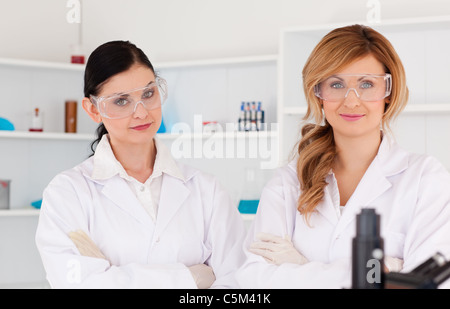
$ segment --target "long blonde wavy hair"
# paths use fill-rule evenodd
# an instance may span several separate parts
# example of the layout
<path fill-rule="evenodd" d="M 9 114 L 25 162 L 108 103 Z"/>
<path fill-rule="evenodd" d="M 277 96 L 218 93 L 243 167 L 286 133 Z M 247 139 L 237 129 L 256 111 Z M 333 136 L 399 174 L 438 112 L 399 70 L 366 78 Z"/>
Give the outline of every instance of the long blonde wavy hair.
<path fill-rule="evenodd" d="M 352 25 L 333 30 L 324 36 L 309 56 L 302 72 L 304 91 L 308 106 L 304 121 L 313 120 L 315 124 L 309 123 L 303 126 L 301 131 L 302 137 L 298 144 L 298 152 L 297 171 L 301 192 L 298 202 L 298 209 L 308 222 L 310 216 L 324 197 L 324 189 L 327 184 L 325 178 L 332 168 L 336 154 L 336 149 L 334 141 L 333 129 L 327 121 L 322 111 L 322 102 L 314 93 L 314 87 L 329 76 L 337 73 L 352 62 L 368 55 L 373 55 L 385 68 L 385 72 L 392 74 L 392 88 L 391 95 L 387 99 L 381 125 L 383 131 L 390 131 L 389 123 L 397 117 L 407 104 L 409 93 L 406 83 L 406 78 L 404 68 L 400 59 L 392 45 L 383 35 L 369 27 L 361 25 Z"/>

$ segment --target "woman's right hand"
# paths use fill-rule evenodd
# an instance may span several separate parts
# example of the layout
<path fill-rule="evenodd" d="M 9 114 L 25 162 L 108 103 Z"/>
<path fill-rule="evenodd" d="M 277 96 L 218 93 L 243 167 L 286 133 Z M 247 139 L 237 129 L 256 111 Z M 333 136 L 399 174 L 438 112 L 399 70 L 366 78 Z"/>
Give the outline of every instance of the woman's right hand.
<path fill-rule="evenodd" d="M 209 266 L 205 264 L 198 264 L 188 267 L 199 289 L 206 289 L 210 287 L 214 282 L 216 279 L 212 267 Z"/>
<path fill-rule="evenodd" d="M 402 270 L 403 266 L 403 261 L 402 259 L 394 258 L 389 256 L 385 256 L 384 260 L 384 264 L 385 272 L 398 272 Z"/>

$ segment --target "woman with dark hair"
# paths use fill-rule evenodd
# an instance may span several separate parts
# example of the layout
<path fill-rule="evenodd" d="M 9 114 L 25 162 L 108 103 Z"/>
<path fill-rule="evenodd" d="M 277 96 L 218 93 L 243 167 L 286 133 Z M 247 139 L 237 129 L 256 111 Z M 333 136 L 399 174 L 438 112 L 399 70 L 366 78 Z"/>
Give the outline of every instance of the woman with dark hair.
<path fill-rule="evenodd" d="M 83 108 L 94 121 L 100 124 L 97 130 L 98 137 L 92 144 L 93 155 L 79 165 L 56 176 L 45 189 L 36 237 L 36 242 L 51 286 L 57 288 L 183 288 L 236 287 L 234 273 L 242 260 L 242 239 L 245 233 L 245 227 L 237 209 L 215 178 L 176 162 L 169 151 L 155 136 L 162 119 L 161 106 L 167 94 L 166 82 L 155 73 L 152 65 L 142 50 L 129 42 L 113 41 L 99 46 L 90 56 L 86 66 Z"/>
<path fill-rule="evenodd" d="M 245 241 L 246 261 L 236 274 L 241 288 L 351 288 L 352 258 L 352 243 L 356 230 L 356 216 L 365 208 L 374 208 L 381 218 L 381 235 L 384 239 L 384 271 L 409 271 L 438 252 L 450 257 L 450 175 L 443 165 L 431 156 L 411 153 L 398 146 L 390 132 L 389 125 L 408 103 L 408 92 L 405 72 L 401 61 L 392 45 L 382 34 L 367 26 L 353 25 L 335 29 L 325 35 L 313 50 L 303 68 L 303 87 L 308 107 L 305 119 L 309 122 L 303 126 L 295 158 L 286 166 L 281 168 L 263 190 L 254 223 Z"/>

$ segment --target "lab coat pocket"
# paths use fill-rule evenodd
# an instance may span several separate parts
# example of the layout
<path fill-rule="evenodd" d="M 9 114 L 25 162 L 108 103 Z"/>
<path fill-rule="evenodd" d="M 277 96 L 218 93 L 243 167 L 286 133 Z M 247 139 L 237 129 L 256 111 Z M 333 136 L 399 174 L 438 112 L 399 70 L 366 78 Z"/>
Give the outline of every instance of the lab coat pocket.
<path fill-rule="evenodd" d="M 404 246 L 405 240 L 405 235 L 401 233 L 392 231 L 388 231 L 383 238 L 384 238 L 384 246 L 385 256 L 388 256 L 396 258 L 403 259 Z"/>

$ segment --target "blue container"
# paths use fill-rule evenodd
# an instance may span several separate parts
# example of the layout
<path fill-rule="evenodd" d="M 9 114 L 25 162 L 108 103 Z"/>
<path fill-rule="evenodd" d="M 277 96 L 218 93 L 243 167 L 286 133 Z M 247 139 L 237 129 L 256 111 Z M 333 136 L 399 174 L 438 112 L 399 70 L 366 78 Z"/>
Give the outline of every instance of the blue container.
<path fill-rule="evenodd" d="M 259 200 L 240 200 L 238 208 L 239 212 L 243 214 L 256 214 L 259 202 Z"/>
<path fill-rule="evenodd" d="M 13 131 L 15 130 L 14 126 L 9 120 L 0 117 L 0 130 Z"/>
<path fill-rule="evenodd" d="M 33 201 L 31 204 L 31 206 L 35 208 L 40 209 L 42 204 L 42 198 L 41 200 Z"/>
<path fill-rule="evenodd" d="M 157 132 L 158 133 L 166 133 L 166 129 L 165 126 L 164 121 L 162 118 L 161 124 Z"/>

